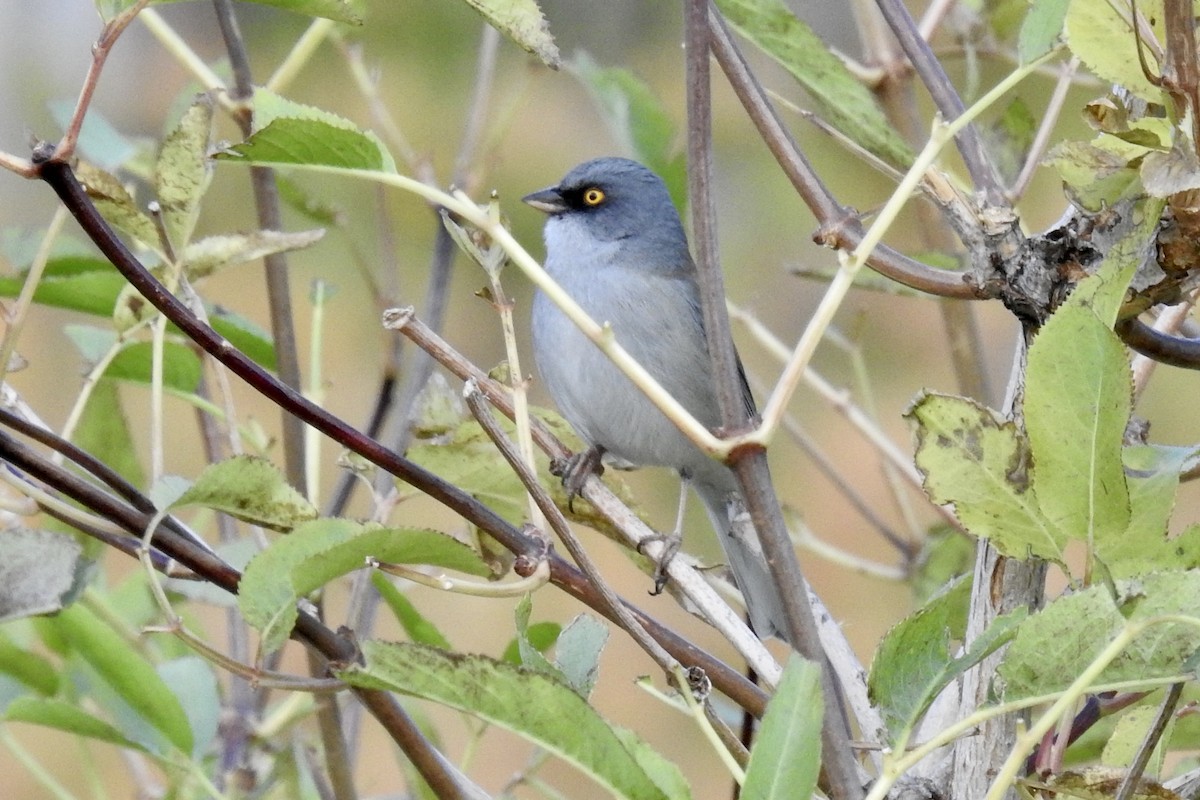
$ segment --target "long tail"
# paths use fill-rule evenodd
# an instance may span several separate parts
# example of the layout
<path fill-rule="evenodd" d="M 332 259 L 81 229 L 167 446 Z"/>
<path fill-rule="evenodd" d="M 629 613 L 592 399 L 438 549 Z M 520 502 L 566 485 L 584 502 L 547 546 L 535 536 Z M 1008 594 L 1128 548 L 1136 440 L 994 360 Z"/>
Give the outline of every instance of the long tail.
<path fill-rule="evenodd" d="M 692 483 L 704 504 L 712 525 L 717 532 L 737 584 L 745 597 L 752 625 L 760 637 L 775 636 L 787 640 L 787 626 L 781 594 L 771 575 L 758 538 L 751 525 L 739 525 L 736 532 L 730 521 L 730 504 L 735 500 L 745 507 L 732 474 L 727 473 L 693 478 Z"/>

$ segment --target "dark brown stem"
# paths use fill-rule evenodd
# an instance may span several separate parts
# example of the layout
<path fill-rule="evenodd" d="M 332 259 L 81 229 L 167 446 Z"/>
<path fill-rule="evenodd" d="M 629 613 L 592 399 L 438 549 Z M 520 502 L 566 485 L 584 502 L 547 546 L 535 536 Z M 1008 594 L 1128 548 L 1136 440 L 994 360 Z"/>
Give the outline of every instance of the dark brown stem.
<path fill-rule="evenodd" d="M 1173 336 L 1158 331 L 1138 319 L 1134 318 L 1118 322 L 1115 328 L 1117 334 L 1128 346 L 1139 353 L 1160 363 L 1187 369 L 1200 369 L 1200 339 L 1192 339 Z"/>
<path fill-rule="evenodd" d="M 263 258 L 277 371 L 283 383 L 298 390 L 302 381 L 295 335 L 287 257 L 282 253 L 273 253 Z M 232 0 L 213 0 L 222 35 L 233 66 L 237 99 L 245 100 L 253 95 L 253 82 L 245 46 L 233 8 Z M 285 470 L 289 483 L 302 494 L 307 494 L 303 421 L 283 410 L 281 417 L 281 428 Z M 260 230 L 283 230 L 279 198 L 273 170 L 267 167 L 251 166 L 250 175 Z M 248 113 L 236 117 L 244 137 L 249 137 L 252 131 L 252 116 Z"/>
<path fill-rule="evenodd" d="M 921 80 L 926 87 L 943 118 L 947 120 L 957 119 L 965 110 L 964 104 L 938 59 L 920 33 L 915 22 L 901 0 L 876 0 L 879 9 Z M 967 126 L 955 137 L 959 151 L 975 186 L 983 193 L 987 202 L 994 205 L 1007 205 L 1005 194 L 976 127 L 972 124 Z"/>
<path fill-rule="evenodd" d="M 1137 791 L 1143 774 L 1155 749 L 1164 733 L 1179 701 L 1185 684 L 1177 683 L 1171 685 L 1160 707 L 1159 712 L 1153 724 L 1147 732 L 1115 795 L 1113 800 L 1131 800 Z"/>
<path fill-rule="evenodd" d="M 839 204 L 820 179 L 778 117 L 765 92 L 734 43 L 724 21 L 715 9 L 710 9 L 711 48 L 736 95 L 785 175 L 817 219 L 820 228 L 813 238 L 820 244 L 839 249 L 853 250 L 862 240 L 864 233 L 860 220 L 851 210 Z M 974 287 L 965 282 L 963 273 L 935 269 L 880 243 L 872 252 L 866 264 L 881 274 L 904 285 L 933 295 L 963 299 L 983 299 Z"/>

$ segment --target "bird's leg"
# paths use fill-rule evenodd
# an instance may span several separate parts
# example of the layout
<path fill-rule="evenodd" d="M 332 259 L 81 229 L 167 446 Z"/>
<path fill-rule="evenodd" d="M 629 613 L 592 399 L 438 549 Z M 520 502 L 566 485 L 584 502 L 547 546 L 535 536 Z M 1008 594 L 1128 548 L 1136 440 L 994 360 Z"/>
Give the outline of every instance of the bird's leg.
<path fill-rule="evenodd" d="M 551 465 L 551 473 L 561 478 L 562 483 L 568 494 L 568 510 L 573 513 L 573 500 L 581 494 L 585 482 L 593 474 L 598 476 L 603 474 L 604 468 L 602 461 L 604 450 L 596 445 L 583 451 L 573 454 L 565 459 L 557 461 Z"/>
<path fill-rule="evenodd" d="M 681 488 L 676 520 L 673 530 L 668 534 L 644 538 L 638 545 L 638 549 L 641 553 L 645 545 L 651 542 L 658 541 L 663 543 L 664 549 L 660 557 L 657 561 L 654 573 L 654 587 L 650 594 L 655 595 L 661 594 L 668 580 L 667 568 L 680 549 L 682 542 L 682 530 L 690 484 L 690 477 L 686 474 L 681 473 Z"/>

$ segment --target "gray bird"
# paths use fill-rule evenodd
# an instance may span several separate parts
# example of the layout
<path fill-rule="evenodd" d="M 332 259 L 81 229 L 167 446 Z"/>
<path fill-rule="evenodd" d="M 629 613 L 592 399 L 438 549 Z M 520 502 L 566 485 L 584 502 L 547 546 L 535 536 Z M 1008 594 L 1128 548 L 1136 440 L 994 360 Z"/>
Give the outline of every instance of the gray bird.
<path fill-rule="evenodd" d="M 711 430 L 721 423 L 710 366 L 696 271 L 680 219 L 662 179 L 636 161 L 610 157 L 589 161 L 571 170 L 559 184 L 525 196 L 523 201 L 549 215 L 545 226 L 546 270 L 595 321 L 610 324 L 618 342 L 693 415 Z M 601 456 L 615 466 L 666 466 L 674 469 L 695 488 L 720 539 L 736 580 L 745 597 L 753 626 L 764 637 L 786 631 L 781 599 L 757 542 L 738 538 L 730 523 L 729 502 L 740 496 L 736 478 L 727 467 L 703 453 L 539 290 L 533 300 L 532 333 L 535 358 L 541 378 L 563 415 L 592 449 L 582 457 L 595 466 Z M 743 375 L 742 388 L 748 411 L 754 413 L 753 401 Z"/>

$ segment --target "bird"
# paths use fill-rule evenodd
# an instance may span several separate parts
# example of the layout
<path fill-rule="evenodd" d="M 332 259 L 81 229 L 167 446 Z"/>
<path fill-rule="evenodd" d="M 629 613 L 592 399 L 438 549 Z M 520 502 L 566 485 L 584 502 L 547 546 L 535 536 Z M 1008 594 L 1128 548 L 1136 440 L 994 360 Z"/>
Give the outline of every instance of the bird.
<path fill-rule="evenodd" d="M 711 367 L 697 274 L 683 226 L 662 178 L 637 161 L 605 156 L 575 166 L 557 184 L 525 196 L 522 201 L 547 215 L 544 227 L 545 271 L 596 321 L 610 326 L 617 342 L 702 424 L 713 430 L 722 423 Z M 532 301 L 531 327 L 534 358 L 541 380 L 559 410 L 588 446 L 563 473 L 569 491 L 576 494 L 586 476 L 606 463 L 619 468 L 654 466 L 671 468 L 696 491 L 719 538 L 734 579 L 745 598 L 752 627 L 760 637 L 784 636 L 787 628 L 782 599 L 751 526 L 731 525 L 730 502 L 742 502 L 736 477 L 728 467 L 703 452 L 666 417 L 540 289 Z M 753 417 L 756 409 L 739 360 L 738 369 L 748 416 Z M 668 554 L 678 548 L 684 497 L 681 493 L 680 520 L 668 540 Z"/>

